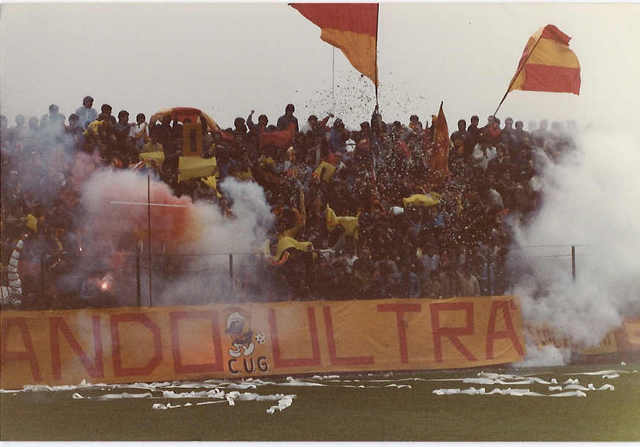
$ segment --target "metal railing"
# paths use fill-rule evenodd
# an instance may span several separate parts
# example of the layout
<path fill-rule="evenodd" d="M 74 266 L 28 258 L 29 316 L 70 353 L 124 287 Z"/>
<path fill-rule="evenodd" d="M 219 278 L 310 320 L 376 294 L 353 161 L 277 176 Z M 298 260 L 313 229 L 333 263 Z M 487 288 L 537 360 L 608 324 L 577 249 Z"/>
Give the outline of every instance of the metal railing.
<path fill-rule="evenodd" d="M 260 255 L 253 253 L 153 253 L 150 258 L 147 253 L 138 250 L 121 254 L 123 261 L 120 266 L 107 265 L 106 260 L 97 261 L 98 256 L 80 255 L 73 259 L 71 271 L 58 272 L 50 270 L 51 258 L 45 255 L 40 258 L 39 274 L 23 278 L 30 282 L 24 285 L 23 293 L 37 293 L 43 298 L 61 283 L 66 283 L 66 289 L 59 293 L 82 298 L 87 290 L 93 288 L 94 294 L 109 293 L 116 289 L 120 290 L 129 300 L 134 294 L 136 306 L 154 306 L 154 297 L 150 288 L 146 286 L 148 277 L 152 277 L 160 284 L 167 282 L 171 285 L 171 279 L 188 276 L 198 278 L 209 286 L 224 288 L 234 291 L 238 285 L 235 280 L 238 275 L 238 270 L 247 265 L 256 266 Z M 586 245 L 551 245 L 527 246 L 519 249 L 544 248 L 567 249 L 565 252 L 549 254 L 531 255 L 538 258 L 561 259 L 568 258 L 571 277 L 576 280 L 576 248 Z M 509 288 L 509 278 L 499 277 L 497 272 L 502 271 L 498 266 L 486 264 L 487 273 L 482 278 L 478 277 L 484 294 L 493 294 L 499 282 L 503 288 Z M 111 284 L 107 284 L 109 274 L 112 282 L 122 282 L 121 287 L 115 287 Z M 402 275 L 407 284 L 407 290 L 410 286 L 408 276 Z M 201 262 L 208 258 L 215 258 L 215 262 Z M 189 262 L 173 262 L 177 259 L 189 259 Z M 213 277 L 218 282 L 209 285 Z M 100 280 L 104 282 L 105 289 L 101 290 L 102 284 Z M 37 285 L 32 281 L 37 278 Z M 218 260 L 224 256 L 225 261 Z"/>

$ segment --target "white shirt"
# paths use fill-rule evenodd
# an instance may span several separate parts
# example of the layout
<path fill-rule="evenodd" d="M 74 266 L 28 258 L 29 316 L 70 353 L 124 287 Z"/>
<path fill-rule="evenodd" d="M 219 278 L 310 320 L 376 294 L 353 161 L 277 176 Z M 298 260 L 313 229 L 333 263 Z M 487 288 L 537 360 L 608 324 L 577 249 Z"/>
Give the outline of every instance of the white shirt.
<path fill-rule="evenodd" d="M 145 143 L 145 140 L 148 135 L 148 129 L 147 131 L 148 126 L 146 122 L 143 123 L 132 125 L 130 129 L 129 136 L 135 140 L 135 144 L 137 148 L 141 149 Z"/>

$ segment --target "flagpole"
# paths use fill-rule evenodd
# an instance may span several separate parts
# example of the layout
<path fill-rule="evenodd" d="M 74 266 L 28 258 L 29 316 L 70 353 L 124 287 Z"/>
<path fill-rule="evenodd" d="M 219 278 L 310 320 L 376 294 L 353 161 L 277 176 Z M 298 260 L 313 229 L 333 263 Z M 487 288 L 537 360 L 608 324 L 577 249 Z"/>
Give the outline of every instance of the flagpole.
<path fill-rule="evenodd" d="M 153 306 L 152 301 L 152 265 L 151 242 L 151 210 L 150 187 L 150 175 L 148 175 L 148 221 L 148 264 L 149 274 L 148 278 L 149 290 L 149 304 L 151 308 Z"/>
<path fill-rule="evenodd" d="M 493 115 L 495 117 L 497 113 L 507 96 L 510 90 L 518 76 L 523 69 L 530 58 L 542 37 L 542 31 L 539 36 L 526 59 L 521 65 L 512 79 L 503 97 L 495 111 Z"/>
<path fill-rule="evenodd" d="M 332 90 L 333 106 L 332 111 L 335 115 L 336 110 L 335 89 L 335 48 L 336 47 L 332 46 Z"/>
<path fill-rule="evenodd" d="M 378 2 L 376 10 L 376 31 L 375 42 L 376 46 L 375 51 L 375 81 L 374 86 L 375 84 L 376 110 L 379 104 L 378 97 L 378 38 L 379 16 L 379 11 L 380 5 Z"/>

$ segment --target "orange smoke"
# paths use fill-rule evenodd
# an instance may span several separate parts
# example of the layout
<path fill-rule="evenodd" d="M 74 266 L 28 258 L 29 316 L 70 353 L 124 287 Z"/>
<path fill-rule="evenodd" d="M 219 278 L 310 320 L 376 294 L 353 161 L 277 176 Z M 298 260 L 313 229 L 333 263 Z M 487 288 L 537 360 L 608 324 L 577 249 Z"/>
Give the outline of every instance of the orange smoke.
<path fill-rule="evenodd" d="M 148 204 L 147 179 L 133 171 L 101 171 L 89 181 L 90 191 L 85 190 L 84 197 L 89 213 L 89 224 L 95 237 L 104 237 L 116 241 L 123 236 L 133 235 L 138 239 L 147 239 L 149 223 L 149 208 L 150 212 L 151 235 L 154 242 L 185 242 L 194 240 L 198 237 L 200 228 L 197 209 L 188 196 L 175 197 L 168 185 L 152 179 L 150 185 L 150 208 Z"/>

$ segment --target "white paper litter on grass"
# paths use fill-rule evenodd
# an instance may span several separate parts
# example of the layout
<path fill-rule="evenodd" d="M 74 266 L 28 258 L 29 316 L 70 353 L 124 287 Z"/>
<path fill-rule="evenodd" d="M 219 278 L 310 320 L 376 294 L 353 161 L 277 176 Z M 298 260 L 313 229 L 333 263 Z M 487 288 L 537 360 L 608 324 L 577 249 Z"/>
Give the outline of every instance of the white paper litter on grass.
<path fill-rule="evenodd" d="M 462 390 L 461 393 L 463 394 L 472 395 L 481 394 L 485 394 L 485 388 L 475 389 L 474 387 L 470 387 L 470 388 Z"/>
<path fill-rule="evenodd" d="M 498 395 L 520 397 L 586 397 L 585 393 L 581 391 L 569 391 L 548 395 L 531 391 L 530 389 L 514 388 L 505 388 L 507 389 L 495 388 L 487 393 L 484 387 L 477 389 L 472 387 L 467 389 L 461 389 L 457 388 L 453 389 L 441 389 L 433 390 L 433 393 L 437 395 L 453 395 L 457 394 L 474 395 Z"/>
<path fill-rule="evenodd" d="M 181 405 L 173 405 L 169 403 L 166 404 L 156 403 L 152 405 L 152 409 L 155 410 L 166 410 L 171 409 L 180 408 L 183 406 Z"/>
<path fill-rule="evenodd" d="M 176 399 L 183 398 L 224 398 L 225 394 L 224 392 L 216 388 L 217 389 L 206 391 L 194 391 L 181 393 L 172 391 L 162 391 L 162 398 L 172 398 Z"/>
<path fill-rule="evenodd" d="M 282 411 L 292 405 L 293 401 L 293 396 L 287 395 L 288 396 L 284 396 L 280 399 L 279 400 L 277 405 L 272 406 L 266 410 L 267 415 L 268 414 L 274 414 L 276 410 L 278 411 Z"/>
<path fill-rule="evenodd" d="M 525 396 L 544 396 L 544 394 L 533 392 L 529 389 L 512 388 L 502 389 L 498 388 L 494 388 L 491 392 L 485 394 L 489 395 L 496 394 L 505 395 L 518 397 Z"/>
<path fill-rule="evenodd" d="M 93 385 L 79 384 L 81 385 L 61 385 L 57 386 L 43 385 L 25 385 L 22 389 L 18 389 L 6 390 L 4 389 L 0 390 L 0 393 L 10 393 L 29 392 L 52 391 L 69 391 L 88 387 Z M 103 384 L 102 386 L 107 386 Z"/>
<path fill-rule="evenodd" d="M 530 385 L 535 383 L 547 385 L 552 384 L 554 379 L 550 382 L 538 377 L 532 376 L 527 377 L 508 374 L 489 373 L 479 372 L 477 377 L 458 378 L 440 379 L 430 379 L 430 381 L 458 381 L 469 384 L 488 385 L 504 385 L 508 386 L 523 385 Z"/>
<path fill-rule="evenodd" d="M 111 400 L 128 399 L 151 398 L 153 393 L 130 393 L 122 392 L 124 393 L 111 394 L 107 394 L 96 396 L 83 396 L 78 393 L 74 393 L 72 396 L 73 399 L 101 400 Z"/>
<path fill-rule="evenodd" d="M 597 388 L 591 383 L 589 383 L 586 387 L 579 384 L 570 384 L 565 386 L 563 390 L 568 390 L 591 391 L 595 391 L 614 390 L 614 389 L 613 385 L 607 384 L 605 384 Z"/>
<path fill-rule="evenodd" d="M 603 371 L 585 372 L 577 372 L 569 374 L 564 374 L 567 375 L 591 375 L 595 376 L 596 375 L 600 376 L 605 375 L 609 375 L 622 373 L 626 373 L 628 371 L 620 370 L 601 370 Z"/>
<path fill-rule="evenodd" d="M 128 399 L 149 398 L 153 396 L 150 392 L 146 393 L 140 393 L 136 394 L 123 392 L 125 393 L 111 394 L 107 394 L 95 397 L 92 399 L 101 400 L 107 400 Z"/>
<path fill-rule="evenodd" d="M 474 384 L 485 385 L 491 385 L 495 384 L 495 379 L 488 378 L 484 378 L 480 377 L 481 378 L 469 378 L 457 379 L 464 383 Z"/>
<path fill-rule="evenodd" d="M 568 391 L 566 392 L 558 393 L 549 395 L 549 397 L 586 397 L 586 393 L 582 391 Z"/>
<path fill-rule="evenodd" d="M 593 391 L 594 389 L 592 383 L 590 388 L 579 384 L 569 384 L 564 387 L 564 390 L 570 390 L 589 391 Z"/>
<path fill-rule="evenodd" d="M 325 384 L 313 382 L 309 382 L 293 378 L 294 377 L 287 377 L 285 382 L 278 383 L 274 383 L 274 385 L 281 386 L 318 386 L 323 387 L 328 386 Z"/>
<path fill-rule="evenodd" d="M 428 379 L 416 377 L 410 377 L 412 378 L 408 378 L 386 379 L 365 379 L 366 382 L 375 383 L 397 382 L 416 381 L 420 381 L 425 382 L 443 380 L 445 381 L 450 379 Z"/>
<path fill-rule="evenodd" d="M 440 395 L 446 395 L 459 394 L 461 390 L 458 388 L 454 389 L 441 389 L 433 390 L 433 394 Z"/>
<path fill-rule="evenodd" d="M 232 383 L 226 386 L 225 388 L 232 389 L 238 389 L 242 390 L 249 389 L 256 389 L 258 385 L 256 384 L 249 383 L 243 382 L 239 382 L 241 383 Z"/>
<path fill-rule="evenodd" d="M 486 392 L 485 387 L 477 389 L 472 387 L 465 389 L 442 389 L 434 390 L 433 393 L 437 395 L 453 395 L 457 394 L 474 395 L 504 395 L 520 397 L 523 396 L 545 396 L 542 394 L 533 392 L 529 389 L 509 388 L 505 389 L 495 388 L 489 392 Z"/>

